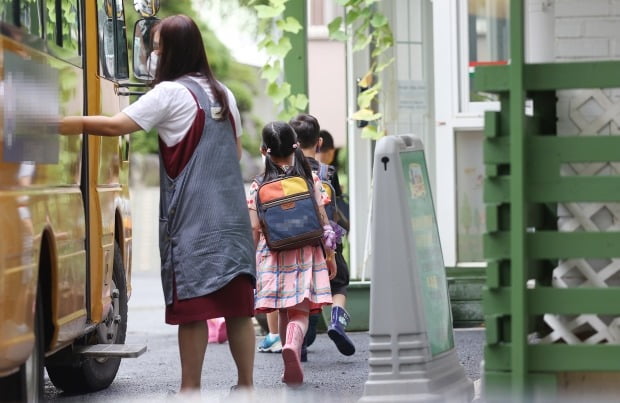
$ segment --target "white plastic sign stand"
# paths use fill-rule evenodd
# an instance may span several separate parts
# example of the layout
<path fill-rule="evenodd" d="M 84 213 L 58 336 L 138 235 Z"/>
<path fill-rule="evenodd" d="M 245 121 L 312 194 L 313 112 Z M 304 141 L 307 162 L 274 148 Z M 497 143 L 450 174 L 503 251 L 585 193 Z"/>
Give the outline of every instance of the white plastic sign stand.
<path fill-rule="evenodd" d="M 369 375 L 360 402 L 470 402 L 473 397 L 473 386 L 459 362 L 454 342 L 451 313 L 445 271 L 422 142 L 413 136 L 388 136 L 379 140 L 376 146 L 373 171 L 374 177 L 372 213 L 372 244 L 371 265 L 372 275 L 370 309 L 370 342 Z"/>

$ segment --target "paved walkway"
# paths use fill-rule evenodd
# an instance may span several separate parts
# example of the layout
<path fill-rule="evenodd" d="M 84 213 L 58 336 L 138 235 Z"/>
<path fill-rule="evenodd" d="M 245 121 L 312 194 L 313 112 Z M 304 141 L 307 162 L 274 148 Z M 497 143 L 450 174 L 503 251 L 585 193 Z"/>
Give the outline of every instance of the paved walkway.
<path fill-rule="evenodd" d="M 127 343 L 148 344 L 149 352 L 136 360 L 125 360 L 111 390 L 89 398 L 102 399 L 120 395 L 126 400 L 167 400 L 177 387 L 179 374 L 176 340 L 176 327 L 165 325 L 163 321 L 164 306 L 159 276 L 158 227 L 158 211 L 159 189 L 150 187 L 137 187 L 132 189 L 132 206 L 134 227 L 133 260 L 134 277 L 132 281 L 134 290 L 130 303 Z M 358 351 L 353 357 L 341 356 L 326 335 L 320 335 L 309 351 L 309 362 L 304 366 L 307 376 L 307 382 L 297 393 L 284 387 L 279 379 L 282 369 L 281 356 L 276 354 L 257 354 L 255 378 L 258 397 L 278 402 L 291 401 L 356 402 L 363 394 L 363 387 L 368 375 L 368 332 L 352 333 Z M 234 381 L 234 367 L 226 345 L 213 345 L 208 349 L 205 366 L 203 402 L 208 395 L 216 401 L 228 394 L 228 390 Z M 470 379 L 475 380 L 480 379 L 480 364 L 484 334 L 481 329 L 455 330 L 455 340 L 460 361 Z M 142 386 L 136 385 L 136 379 L 142 379 Z"/>

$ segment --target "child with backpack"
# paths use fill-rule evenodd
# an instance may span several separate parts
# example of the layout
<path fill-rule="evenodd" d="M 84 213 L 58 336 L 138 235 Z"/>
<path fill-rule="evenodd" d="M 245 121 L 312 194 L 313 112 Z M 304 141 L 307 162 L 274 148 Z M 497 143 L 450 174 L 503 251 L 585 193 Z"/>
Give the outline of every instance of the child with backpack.
<path fill-rule="evenodd" d="M 286 122 L 272 122 L 263 127 L 261 151 L 265 157 L 265 172 L 254 180 L 249 189 L 248 204 L 256 248 L 257 270 L 256 301 L 256 313 L 279 311 L 279 331 L 283 346 L 282 355 L 284 366 L 283 382 L 290 385 L 303 383 L 303 373 L 300 357 L 302 344 L 308 327 L 308 317 L 311 312 L 320 312 L 323 305 L 332 303 L 329 280 L 336 274 L 334 255 L 334 234 L 323 208 L 328 199 L 317 176 L 313 174 L 300 149 L 295 131 Z M 285 228 L 292 231 L 309 223 L 319 228 L 318 238 L 307 241 L 299 241 L 303 236 L 292 236 L 293 241 L 288 243 L 284 236 L 277 237 L 277 229 Z M 286 216 L 291 212 L 302 208 L 302 193 L 295 193 L 295 189 L 305 185 L 311 195 L 311 209 L 316 209 L 317 215 Z M 271 213 L 267 210 L 284 197 L 288 197 L 287 202 L 278 207 L 278 211 Z M 283 197 L 276 196 L 267 203 L 264 199 L 277 193 L 284 193 Z"/>
<path fill-rule="evenodd" d="M 335 212 L 331 220 L 341 222 L 339 215 L 344 214 L 335 206 L 336 198 L 342 194 L 337 174 L 334 167 L 318 161 L 316 157 L 323 143 L 322 133 L 327 133 L 331 137 L 327 132 L 320 130 L 320 125 L 314 116 L 307 114 L 300 114 L 289 122 L 297 134 L 303 153 L 311 168 L 325 184 L 326 182 L 333 192 L 332 208 Z M 335 250 L 335 260 L 337 268 L 337 274 L 330 282 L 333 304 L 331 310 L 331 319 L 326 332 L 341 354 L 348 356 L 355 354 L 355 345 L 346 333 L 346 327 L 350 321 L 350 317 L 345 308 L 346 304 L 347 289 L 349 282 L 349 272 L 348 265 L 342 253 L 343 247 L 341 242 L 337 242 L 337 246 Z M 306 347 L 313 343 L 318 318 L 310 318 L 310 327 L 302 351 L 302 360 L 307 361 L 307 354 Z M 348 230 L 348 222 L 341 224 L 346 227 L 342 232 L 336 222 L 332 224 L 337 233 L 341 234 Z"/>

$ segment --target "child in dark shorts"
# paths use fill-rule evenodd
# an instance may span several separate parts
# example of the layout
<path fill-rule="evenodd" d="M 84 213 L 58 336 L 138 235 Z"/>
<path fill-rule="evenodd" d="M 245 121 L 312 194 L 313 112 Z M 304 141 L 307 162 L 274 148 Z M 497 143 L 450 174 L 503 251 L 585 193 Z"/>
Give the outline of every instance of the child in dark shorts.
<path fill-rule="evenodd" d="M 349 356 L 355 354 L 355 346 L 344 330 L 350 321 L 350 316 L 345 309 L 347 293 L 347 289 L 349 282 L 349 270 L 348 265 L 343 255 L 343 243 L 338 243 L 335 252 L 335 258 L 337 269 L 337 274 L 330 282 L 333 305 L 331 311 L 331 319 L 328 325 L 328 335 L 342 354 Z M 302 150 L 313 171 L 319 172 L 321 163 L 316 158 L 319 151 L 324 158 L 334 154 L 327 151 L 334 148 L 332 135 L 328 132 L 320 129 L 317 119 L 307 114 L 300 114 L 289 122 L 296 132 Z M 301 356 L 302 361 L 307 361 L 307 346 L 312 344 L 316 335 L 316 325 L 319 319 L 319 315 L 310 315 L 308 331 L 305 338 Z M 330 166 L 328 170 L 329 174 L 329 179 L 334 189 L 336 197 L 340 196 L 342 192 L 337 173 L 334 167 Z M 323 163 L 328 165 L 333 161 Z"/>

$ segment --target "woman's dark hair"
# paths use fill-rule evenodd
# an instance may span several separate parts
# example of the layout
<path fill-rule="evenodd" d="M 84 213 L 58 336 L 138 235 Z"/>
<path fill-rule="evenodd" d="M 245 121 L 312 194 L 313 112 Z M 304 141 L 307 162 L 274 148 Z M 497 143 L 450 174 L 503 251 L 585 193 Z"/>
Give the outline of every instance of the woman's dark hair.
<path fill-rule="evenodd" d="M 266 124 L 262 131 L 262 147 L 266 154 L 265 159 L 265 171 L 263 179 L 264 182 L 274 179 L 283 174 L 289 174 L 298 175 L 306 178 L 312 181 L 312 171 L 301 149 L 298 145 L 297 134 L 288 123 L 280 121 L 275 121 Z M 294 153 L 295 155 L 293 166 L 286 171 L 272 161 L 271 157 L 285 158 Z"/>
<path fill-rule="evenodd" d="M 200 75 L 204 76 L 210 85 L 216 100 L 222 108 L 221 119 L 227 119 L 229 110 L 227 93 L 223 86 L 217 81 L 209 65 L 200 30 L 192 19 L 184 15 L 175 15 L 162 19 L 155 28 L 159 33 L 159 42 L 160 54 L 153 84 L 157 84 L 163 81 L 173 81 L 187 74 Z"/>
<path fill-rule="evenodd" d="M 303 149 L 307 149 L 315 146 L 319 139 L 320 126 L 317 119 L 313 116 L 308 114 L 300 114 L 289 121 L 289 123 L 297 133 L 299 142 Z"/>
<path fill-rule="evenodd" d="M 323 140 L 322 144 L 320 148 L 320 152 L 324 152 L 335 148 L 334 145 L 334 141 L 332 135 L 326 130 L 320 130 L 319 137 L 323 139 Z"/>

